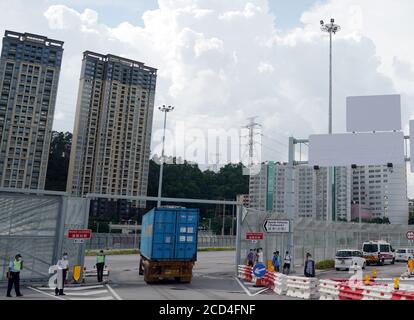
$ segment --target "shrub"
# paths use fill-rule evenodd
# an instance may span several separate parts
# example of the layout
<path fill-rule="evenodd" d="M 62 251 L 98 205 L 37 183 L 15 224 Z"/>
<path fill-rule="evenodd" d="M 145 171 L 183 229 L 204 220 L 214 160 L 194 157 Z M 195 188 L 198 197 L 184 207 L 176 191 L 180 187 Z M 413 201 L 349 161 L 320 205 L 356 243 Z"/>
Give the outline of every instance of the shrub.
<path fill-rule="evenodd" d="M 315 268 L 320 270 L 334 268 L 335 265 L 335 261 L 333 260 L 324 260 L 317 263 L 316 262 Z"/>

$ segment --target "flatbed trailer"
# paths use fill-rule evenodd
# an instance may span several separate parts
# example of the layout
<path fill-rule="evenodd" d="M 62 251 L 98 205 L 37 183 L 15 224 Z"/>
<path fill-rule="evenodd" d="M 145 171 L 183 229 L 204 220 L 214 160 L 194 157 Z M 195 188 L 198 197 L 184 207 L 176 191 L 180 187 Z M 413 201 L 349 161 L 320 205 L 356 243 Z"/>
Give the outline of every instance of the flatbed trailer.
<path fill-rule="evenodd" d="M 151 260 L 142 255 L 141 256 L 139 268 L 139 274 L 144 276 L 144 281 L 149 284 L 156 283 L 162 280 L 174 279 L 178 282 L 183 283 L 191 283 L 192 277 L 192 271 L 195 261 L 177 261 L 173 260 L 169 261 L 159 261 Z"/>

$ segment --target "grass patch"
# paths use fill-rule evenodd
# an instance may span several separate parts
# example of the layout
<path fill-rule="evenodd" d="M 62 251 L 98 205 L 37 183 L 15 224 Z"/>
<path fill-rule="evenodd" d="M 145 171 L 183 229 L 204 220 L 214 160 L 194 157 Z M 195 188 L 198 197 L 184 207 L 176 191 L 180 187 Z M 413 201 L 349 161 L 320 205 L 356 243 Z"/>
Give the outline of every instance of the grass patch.
<path fill-rule="evenodd" d="M 104 250 L 104 254 L 109 256 L 110 255 L 126 255 L 139 254 L 139 250 L 137 249 L 111 249 L 109 250 Z M 85 255 L 88 256 L 97 256 L 100 250 L 86 250 Z"/>
<path fill-rule="evenodd" d="M 316 262 L 315 268 L 319 270 L 330 269 L 334 268 L 335 264 L 335 261 L 333 260 L 324 260 L 317 263 Z"/>
<path fill-rule="evenodd" d="M 108 250 L 104 250 L 104 254 L 108 256 L 111 255 L 129 255 L 138 254 L 140 253 L 138 249 L 110 249 Z M 198 252 L 222 251 L 233 251 L 236 249 L 234 248 L 200 248 L 199 247 Z M 85 252 L 85 256 L 97 256 L 100 250 L 86 250 Z"/>
<path fill-rule="evenodd" d="M 218 251 L 235 251 L 235 248 L 199 248 L 198 251 L 201 252 Z"/>

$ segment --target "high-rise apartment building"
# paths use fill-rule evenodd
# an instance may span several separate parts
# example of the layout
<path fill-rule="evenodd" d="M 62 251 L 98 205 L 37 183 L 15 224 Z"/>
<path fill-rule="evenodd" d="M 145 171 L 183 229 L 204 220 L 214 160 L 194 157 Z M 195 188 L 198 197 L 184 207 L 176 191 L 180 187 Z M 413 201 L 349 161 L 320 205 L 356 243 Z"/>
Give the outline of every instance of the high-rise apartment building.
<path fill-rule="evenodd" d="M 352 219 L 359 218 L 359 211 L 362 218 L 369 219 L 382 218 L 387 217 L 391 223 L 398 224 L 408 224 L 408 215 L 407 178 L 406 165 L 394 165 L 391 169 L 386 166 L 363 166 L 352 169 Z"/>
<path fill-rule="evenodd" d="M 392 224 L 408 224 L 408 206 L 406 169 L 405 165 L 389 167 L 381 165 L 360 167 L 353 169 L 345 167 L 337 167 L 334 171 L 335 178 L 334 195 L 334 220 L 341 221 L 349 221 L 359 219 L 359 211 L 363 220 L 368 220 L 387 217 Z M 294 208 L 296 217 L 310 218 L 317 220 L 327 220 L 327 168 L 321 168 L 317 169 L 304 165 L 294 166 Z M 250 176 L 249 194 L 250 198 L 250 208 L 282 214 L 286 214 L 287 210 L 286 194 L 288 165 L 270 162 L 262 164 L 260 174 Z"/>
<path fill-rule="evenodd" d="M 63 52 L 63 42 L 35 34 L 6 31 L 3 40 L 0 63 L 0 187 L 35 189 L 44 189 L 46 177 L 50 143 L 59 78 Z"/>
<path fill-rule="evenodd" d="M 81 196 L 90 193 L 137 196 L 146 195 L 148 176 L 151 134 L 157 73 L 156 69 L 147 66 L 143 63 L 116 56 L 110 54 L 106 55 L 85 51 L 83 57 L 72 145 L 67 187 L 67 191 L 75 195 Z"/>

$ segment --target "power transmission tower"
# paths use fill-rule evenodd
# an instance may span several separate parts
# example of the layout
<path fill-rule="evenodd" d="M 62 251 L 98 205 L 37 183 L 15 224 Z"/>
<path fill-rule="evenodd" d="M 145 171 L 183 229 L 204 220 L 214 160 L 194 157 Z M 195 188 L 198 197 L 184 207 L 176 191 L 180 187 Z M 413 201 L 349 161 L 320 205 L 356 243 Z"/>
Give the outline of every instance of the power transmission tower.
<path fill-rule="evenodd" d="M 249 154 L 248 169 L 250 170 L 253 168 L 254 164 L 254 147 L 256 142 L 255 140 L 255 136 L 257 135 L 261 135 L 261 133 L 255 132 L 255 129 L 259 127 L 263 127 L 259 123 L 255 122 L 257 116 L 253 117 L 251 117 L 246 120 L 249 120 L 249 124 L 245 126 L 241 127 L 244 129 L 248 129 L 248 148 Z"/>

